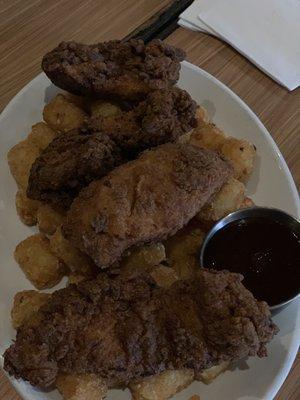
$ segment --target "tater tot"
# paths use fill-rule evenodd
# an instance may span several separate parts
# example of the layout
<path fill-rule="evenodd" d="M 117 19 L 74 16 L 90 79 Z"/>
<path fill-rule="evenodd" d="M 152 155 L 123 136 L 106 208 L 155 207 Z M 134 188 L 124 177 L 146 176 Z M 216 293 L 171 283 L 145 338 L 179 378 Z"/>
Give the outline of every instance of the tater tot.
<path fill-rule="evenodd" d="M 71 272 L 68 276 L 68 284 L 74 284 L 76 285 L 81 282 L 89 278 L 79 273 L 74 272 L 76 273 Z"/>
<path fill-rule="evenodd" d="M 13 307 L 11 311 L 12 325 L 16 329 L 31 319 L 33 315 L 37 312 L 40 307 L 47 302 L 47 301 L 51 296 L 51 294 L 43 293 L 33 290 L 26 290 L 19 292 L 14 296 L 14 300 Z"/>
<path fill-rule="evenodd" d="M 66 374 L 59 374 L 56 381 L 56 386 L 59 391 L 63 397 L 64 400 L 101 400 L 105 398 L 107 391 L 107 386 L 104 379 L 100 377 L 93 374 L 80 374 L 76 375 Z"/>
<path fill-rule="evenodd" d="M 194 370 L 169 370 L 159 374 L 145 378 L 139 380 L 130 384 L 129 386 L 134 400 L 166 400 L 185 388 L 193 381 L 194 377 Z"/>
<path fill-rule="evenodd" d="M 56 285 L 61 279 L 65 275 L 66 269 L 62 263 L 51 251 L 49 240 L 47 237 L 41 234 L 36 234 L 27 238 L 18 244 L 14 253 L 15 259 L 23 271 L 26 276 L 37 289 L 41 289 L 50 288 Z"/>
<path fill-rule="evenodd" d="M 117 105 L 99 100 L 100 101 L 93 102 L 91 105 L 91 115 L 94 117 L 98 117 L 96 116 L 103 117 L 112 117 L 117 115 L 121 113 L 121 109 Z"/>
<path fill-rule="evenodd" d="M 230 213 L 239 209 L 244 199 L 245 191 L 245 187 L 243 183 L 234 178 L 230 178 L 228 182 L 224 185 L 214 198 L 212 202 L 203 207 L 197 216 L 202 220 L 211 221 L 216 221 L 222 218 Z"/>
<path fill-rule="evenodd" d="M 67 100 L 68 101 L 74 104 L 79 108 L 86 112 L 89 112 L 90 109 L 91 99 L 87 97 L 79 96 L 73 94 L 68 92 L 62 92 L 63 95 Z"/>
<path fill-rule="evenodd" d="M 40 122 L 32 126 L 32 129 L 27 138 L 27 140 L 28 140 L 36 145 L 40 151 L 40 152 L 47 147 L 52 140 L 57 136 L 57 133 L 51 128 L 46 124 L 44 122 Z"/>
<path fill-rule="evenodd" d="M 210 149 L 216 151 L 220 151 L 223 144 L 226 140 L 226 136 L 217 126 L 212 123 L 201 125 L 199 127 L 195 128 L 190 138 L 190 144 L 204 148 Z"/>
<path fill-rule="evenodd" d="M 176 271 L 172 268 L 161 265 L 160 265 L 153 268 L 150 274 L 155 281 L 157 285 L 166 288 L 170 287 L 172 284 L 178 280 L 178 277 Z"/>
<path fill-rule="evenodd" d="M 159 264 L 166 259 L 165 246 L 161 243 L 153 243 L 155 244 L 144 245 L 128 251 L 121 261 L 120 265 L 122 273 L 128 275 L 134 274 L 138 272 L 144 271 L 148 271 L 154 266 Z"/>
<path fill-rule="evenodd" d="M 32 164 L 39 155 L 40 151 L 38 147 L 33 143 L 27 140 L 23 140 L 10 149 L 7 156 L 8 162 L 10 169 L 11 173 L 16 181 L 18 187 L 26 191 L 29 176 L 31 167 Z"/>
<path fill-rule="evenodd" d="M 18 215 L 23 223 L 29 226 L 31 226 L 36 225 L 37 221 L 37 212 L 40 205 L 40 202 L 36 200 L 29 199 L 26 195 L 23 190 L 18 190 L 16 194 L 15 200 L 16 208 Z"/>
<path fill-rule="evenodd" d="M 62 94 L 58 94 L 51 102 L 44 107 L 43 113 L 43 117 L 46 123 L 53 129 L 60 132 L 64 133 L 68 131 L 82 126 L 87 115 L 84 111 L 72 102 L 67 99 L 67 97 Z"/>
<path fill-rule="evenodd" d="M 92 261 L 84 254 L 71 245 L 71 243 L 62 236 L 60 226 L 50 238 L 50 246 L 52 253 L 66 265 L 72 273 L 74 273 L 77 275 L 81 275 L 84 277 L 92 277 L 95 271 L 95 267 Z"/>
<path fill-rule="evenodd" d="M 201 381 L 207 384 L 211 383 L 216 377 L 226 370 L 227 370 L 230 364 L 227 360 L 226 362 L 223 362 L 220 364 L 204 370 L 198 374 L 196 374 L 198 375 L 194 378 Z"/>
<path fill-rule="evenodd" d="M 62 224 L 65 214 L 61 211 L 59 211 L 51 206 L 47 204 L 42 204 L 38 207 L 37 214 L 37 221 L 40 232 L 50 235 L 54 234 L 57 228 Z"/>
<path fill-rule="evenodd" d="M 248 179 L 253 170 L 254 166 L 254 161 L 256 153 L 255 147 L 250 143 L 246 140 L 229 137 L 222 145 L 220 150 L 223 155 L 227 159 L 232 163 L 234 170 L 234 177 L 239 180 L 245 183 Z"/>
<path fill-rule="evenodd" d="M 245 208 L 254 207 L 255 205 L 254 201 L 250 198 L 249 197 L 245 197 L 239 208 L 241 209 Z"/>
<path fill-rule="evenodd" d="M 193 228 L 187 227 L 177 232 L 174 236 L 167 239 L 164 243 L 166 250 L 167 259 L 170 267 L 174 268 L 179 279 L 187 279 L 193 277 L 195 273 L 199 268 L 199 255 L 202 243 L 206 234 L 199 228 Z"/>
<path fill-rule="evenodd" d="M 209 123 L 209 117 L 208 113 L 206 109 L 200 105 L 197 108 L 196 112 L 196 116 L 198 128 Z"/>

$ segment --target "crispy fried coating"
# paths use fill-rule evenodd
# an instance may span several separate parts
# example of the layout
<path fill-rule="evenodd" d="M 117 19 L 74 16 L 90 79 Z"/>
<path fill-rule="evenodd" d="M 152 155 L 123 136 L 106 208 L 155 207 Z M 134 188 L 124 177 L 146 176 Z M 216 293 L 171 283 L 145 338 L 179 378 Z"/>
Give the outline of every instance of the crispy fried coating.
<path fill-rule="evenodd" d="M 122 165 L 111 172 L 101 180 L 93 182 L 79 194 L 72 204 L 62 228 L 64 236 L 75 246 L 90 256 L 99 267 L 104 268 L 109 266 L 120 258 L 123 252 L 131 246 L 151 241 L 159 241 L 173 234 L 188 222 L 222 186 L 232 173 L 231 166 L 214 152 L 189 145 L 176 143 L 162 145 L 143 153 L 138 159 Z"/>
<path fill-rule="evenodd" d="M 177 141 L 179 137 L 194 128 L 197 124 L 196 116 L 197 104 L 186 91 L 178 88 L 172 88 L 165 90 L 157 90 L 149 93 L 144 101 L 140 102 L 129 111 L 124 111 L 115 115 L 109 116 L 102 116 L 96 115 L 92 116 L 88 122 L 88 128 L 94 131 L 106 133 L 124 152 L 127 158 L 133 158 L 141 151 L 164 143 Z"/>
<path fill-rule="evenodd" d="M 191 280 L 177 282 L 167 289 L 158 287 L 148 275 L 140 275 L 132 279 L 110 278 L 103 273 L 96 279 L 79 283 L 54 292 L 48 302 L 40 308 L 32 324 L 25 324 L 18 329 L 16 340 L 4 354 L 4 368 L 13 376 L 27 380 L 33 385 L 42 388 L 51 387 L 60 373 L 73 374 L 96 374 L 112 382 L 124 384 L 137 379 L 170 370 L 192 369 L 196 374 L 223 361 L 233 361 L 249 356 L 266 356 L 266 345 L 278 330 L 271 318 L 269 309 L 266 303 L 256 301 L 253 296 L 241 283 L 242 276 L 226 271 L 202 270 Z"/>
<path fill-rule="evenodd" d="M 31 168 L 28 183 L 27 196 L 32 199 L 40 200 L 55 204 L 65 209 L 69 207 L 73 199 L 83 187 L 87 186 L 92 180 L 100 178 L 120 163 L 121 159 L 117 146 L 106 136 L 102 134 L 89 132 L 85 130 L 73 130 L 64 135 L 59 136 L 53 140 L 34 162 Z"/>
<path fill-rule="evenodd" d="M 179 77 L 180 63 L 184 58 L 184 52 L 159 40 L 154 40 L 148 44 L 144 44 L 142 40 L 133 39 L 128 41 L 120 41 L 116 40 L 92 45 L 87 45 L 74 42 L 64 42 L 44 56 L 42 63 L 43 70 L 55 85 L 72 93 L 92 96 L 100 98 L 111 98 L 136 100 L 141 98 L 147 93 L 155 89 L 163 89 L 175 84 Z"/>

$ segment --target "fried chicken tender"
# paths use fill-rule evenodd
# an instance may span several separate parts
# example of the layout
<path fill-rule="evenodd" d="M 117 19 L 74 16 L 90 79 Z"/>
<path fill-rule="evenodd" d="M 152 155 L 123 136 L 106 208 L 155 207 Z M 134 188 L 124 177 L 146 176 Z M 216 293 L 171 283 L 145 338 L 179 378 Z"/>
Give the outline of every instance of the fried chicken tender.
<path fill-rule="evenodd" d="M 93 180 L 100 178 L 121 162 L 121 158 L 117 146 L 105 135 L 98 133 L 92 133 L 85 130 L 73 130 L 64 135 L 60 135 L 51 142 L 36 159 L 31 168 L 28 182 L 27 195 L 29 198 L 48 202 L 66 209 L 68 208 L 81 189 L 86 186 Z"/>
<path fill-rule="evenodd" d="M 124 111 L 115 115 L 109 116 L 92 116 L 87 124 L 88 128 L 94 131 L 106 133 L 123 151 L 127 158 L 133 158 L 141 151 L 164 143 L 177 141 L 179 137 L 189 131 L 197 125 L 196 116 L 197 104 L 186 91 L 178 88 L 173 88 L 165 90 L 157 90 L 148 94 L 145 100 L 139 103 L 129 111 Z M 112 112 L 111 106 L 107 109 Z"/>
<path fill-rule="evenodd" d="M 155 89 L 163 89 L 175 84 L 179 77 L 180 63 L 185 57 L 184 52 L 159 40 L 155 40 L 145 45 L 142 40 L 133 39 L 128 41 L 121 41 L 117 40 L 90 45 L 73 42 L 63 42 L 57 47 L 43 57 L 42 66 L 43 70 L 55 85 L 72 93 L 102 98 L 110 98 L 135 100 L 139 99 L 149 92 Z"/>
<path fill-rule="evenodd" d="M 53 292 L 48 302 L 38 310 L 37 316 L 31 324 L 25 324 L 18 329 L 16 339 L 4 355 L 4 368 L 13 376 L 27 380 L 33 385 L 45 389 L 53 385 L 60 373 L 73 374 L 95 374 L 111 382 L 117 382 L 121 385 L 172 369 L 180 370 L 191 369 L 197 374 L 224 361 L 235 361 L 250 356 L 267 356 L 266 345 L 279 330 L 272 321 L 269 309 L 265 302 L 256 301 L 251 293 L 241 284 L 242 276 L 226 271 L 217 271 L 201 268 L 196 276 L 189 280 L 176 282 L 167 289 L 158 287 L 146 273 L 130 279 L 110 277 L 101 272 L 97 278 Z"/>
<path fill-rule="evenodd" d="M 120 258 L 123 252 L 132 246 L 151 241 L 159 241 L 173 234 L 188 222 L 207 202 L 211 197 L 228 179 L 232 172 L 231 166 L 214 152 L 189 145 L 190 144 L 165 144 L 143 153 L 138 159 L 122 165 L 115 169 L 102 179 L 93 182 L 79 194 L 72 204 L 62 228 L 64 236 L 75 246 L 90 256 L 99 267 L 104 268 L 109 266 Z"/>

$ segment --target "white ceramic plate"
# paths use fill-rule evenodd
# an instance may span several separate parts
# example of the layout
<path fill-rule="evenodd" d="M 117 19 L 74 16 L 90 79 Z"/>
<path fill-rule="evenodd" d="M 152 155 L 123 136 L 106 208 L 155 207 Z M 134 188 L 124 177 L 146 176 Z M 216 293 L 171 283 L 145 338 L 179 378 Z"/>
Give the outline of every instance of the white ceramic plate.
<path fill-rule="evenodd" d="M 211 118 L 227 133 L 238 138 L 246 138 L 257 146 L 258 157 L 254 172 L 248 185 L 248 193 L 258 205 L 274 206 L 282 209 L 296 216 L 300 216 L 300 210 L 297 190 L 284 160 L 270 135 L 256 116 L 241 100 L 225 86 L 204 71 L 184 61 L 182 67 L 179 85 L 188 91 L 197 102 L 207 108 Z M 13 252 L 17 243 L 32 233 L 36 229 L 23 226 L 17 216 L 14 203 L 16 185 L 9 172 L 6 160 L 7 151 L 30 132 L 31 125 L 42 120 L 42 108 L 58 91 L 49 81 L 44 74 L 40 74 L 24 88 L 19 93 L 7 106 L 0 119 L 0 185 L 1 190 L 0 201 L 0 252 L 1 256 L 0 283 L 0 349 L 1 355 L 11 342 L 15 335 L 10 323 L 10 310 L 13 297 L 16 292 L 32 287 L 13 259 Z M 199 394 L 202 400 L 269 400 L 273 398 L 286 377 L 298 350 L 300 338 L 300 302 L 298 299 L 274 317 L 281 331 L 268 346 L 269 357 L 262 359 L 252 358 L 239 364 L 234 370 L 227 371 L 209 385 L 196 382 L 176 396 L 176 400 L 187 400 L 192 394 Z M 26 383 L 12 379 L 12 383 L 25 400 L 56 400 L 61 398 L 57 392 L 42 393 L 33 389 Z M 128 391 L 111 391 L 108 398 L 116 400 L 125 400 L 130 398 Z"/>

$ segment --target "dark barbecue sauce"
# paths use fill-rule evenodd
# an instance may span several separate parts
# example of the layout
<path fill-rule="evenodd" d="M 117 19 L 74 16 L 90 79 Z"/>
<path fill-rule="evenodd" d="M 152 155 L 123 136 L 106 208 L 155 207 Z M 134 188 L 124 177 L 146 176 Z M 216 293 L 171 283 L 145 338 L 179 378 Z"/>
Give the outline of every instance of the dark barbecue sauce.
<path fill-rule="evenodd" d="M 231 224 L 217 232 L 209 242 L 205 251 L 204 260 L 206 268 L 225 269 L 235 272 L 241 273 L 244 277 L 243 283 L 253 294 L 256 299 L 261 300 L 265 300 L 270 306 L 281 303 L 299 293 L 300 287 L 300 237 L 282 224 L 278 222 L 265 218 L 252 218 L 239 221 Z"/>

